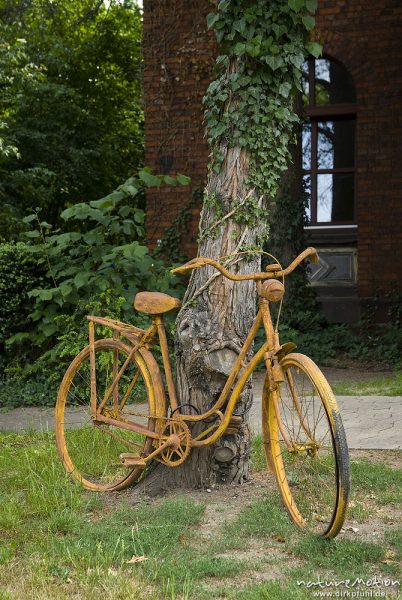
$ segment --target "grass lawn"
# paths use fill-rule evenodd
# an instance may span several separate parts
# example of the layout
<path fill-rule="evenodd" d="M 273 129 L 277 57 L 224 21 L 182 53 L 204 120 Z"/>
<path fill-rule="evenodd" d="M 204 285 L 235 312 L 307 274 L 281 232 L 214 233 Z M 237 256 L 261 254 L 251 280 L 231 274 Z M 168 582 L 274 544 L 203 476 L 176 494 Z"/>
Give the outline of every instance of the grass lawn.
<path fill-rule="evenodd" d="M 333 390 L 336 395 L 353 395 L 370 396 L 374 395 L 387 396 L 402 396 L 402 371 L 397 371 L 388 375 L 367 380 L 368 381 L 336 383 L 332 385 Z"/>
<path fill-rule="evenodd" d="M 374 576 L 401 580 L 402 540 L 401 514 L 402 492 L 401 453 L 390 451 L 377 452 L 368 457 L 363 452 L 357 453 L 352 464 L 353 492 L 347 530 L 332 542 L 303 534 L 291 523 L 281 505 L 272 476 L 265 471 L 260 438 L 254 439 L 253 462 L 254 469 L 253 482 L 240 487 L 222 486 L 206 491 L 172 493 L 161 499 L 137 501 L 131 491 L 101 495 L 87 492 L 67 480 L 56 453 L 53 435 L 49 433 L 31 433 L 22 435 L 0 433 L 0 599 L 108 599 L 119 600 L 204 599 L 276 600 L 313 598 L 314 591 L 296 582 L 312 580 L 369 578 Z M 394 584 L 382 597 L 398 597 L 402 589 Z M 142 562 L 134 562 L 133 557 L 146 557 Z"/>

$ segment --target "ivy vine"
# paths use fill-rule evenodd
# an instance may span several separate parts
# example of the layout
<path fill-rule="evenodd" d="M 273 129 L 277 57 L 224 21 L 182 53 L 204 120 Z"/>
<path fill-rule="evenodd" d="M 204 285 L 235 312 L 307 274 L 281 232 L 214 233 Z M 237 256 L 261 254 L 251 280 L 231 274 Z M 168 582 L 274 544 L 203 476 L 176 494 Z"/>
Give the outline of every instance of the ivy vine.
<path fill-rule="evenodd" d="M 313 40 L 314 15 L 317 5 L 317 0 L 277 0 L 269 2 L 265 0 L 219 0 L 215 12 L 208 14 L 208 27 L 214 29 L 221 53 L 216 60 L 216 77 L 209 86 L 204 100 L 207 134 L 212 153 L 210 169 L 219 173 L 222 163 L 222 143 L 228 147 L 242 147 L 248 150 L 250 159 L 248 186 L 255 191 L 254 198 L 250 198 L 242 210 L 237 213 L 236 218 L 250 221 L 249 204 L 261 196 L 275 198 L 282 173 L 287 169 L 290 158 L 289 148 L 295 140 L 294 127 L 299 120 L 294 104 L 294 97 L 297 90 L 301 91 L 301 67 L 307 55 L 318 57 L 321 53 L 321 45 Z M 252 206 L 255 219 L 259 216 L 258 206 Z"/>

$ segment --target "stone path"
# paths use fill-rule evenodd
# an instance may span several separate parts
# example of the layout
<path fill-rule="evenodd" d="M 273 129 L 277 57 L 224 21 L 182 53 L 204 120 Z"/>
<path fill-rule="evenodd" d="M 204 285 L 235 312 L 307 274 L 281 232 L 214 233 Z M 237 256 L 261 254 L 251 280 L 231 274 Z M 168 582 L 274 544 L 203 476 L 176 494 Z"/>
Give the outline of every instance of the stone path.
<path fill-rule="evenodd" d="M 349 447 L 357 449 L 402 449 L 402 397 L 370 396 L 337 396 L 346 433 Z M 54 410 L 50 408 L 37 408 L 31 407 L 11 410 L 7 412 L 0 412 L 0 430 L 5 431 L 37 430 L 50 431 L 54 430 Z M 258 373 L 254 381 L 255 395 L 254 403 L 250 413 L 250 422 L 253 433 L 259 433 L 261 429 L 261 402 L 262 378 Z M 70 417 L 75 421 L 80 418 L 76 408 L 72 410 Z"/>
<path fill-rule="evenodd" d="M 336 396 L 346 433 L 349 448 L 358 449 L 402 449 L 402 397 L 398 396 L 393 397 L 387 396 Z M 250 414 L 250 422 L 253 433 L 259 433 L 261 429 L 261 396 L 263 379 L 257 376 L 254 381 L 255 399 Z M 330 382 L 333 377 L 325 372 Z"/>

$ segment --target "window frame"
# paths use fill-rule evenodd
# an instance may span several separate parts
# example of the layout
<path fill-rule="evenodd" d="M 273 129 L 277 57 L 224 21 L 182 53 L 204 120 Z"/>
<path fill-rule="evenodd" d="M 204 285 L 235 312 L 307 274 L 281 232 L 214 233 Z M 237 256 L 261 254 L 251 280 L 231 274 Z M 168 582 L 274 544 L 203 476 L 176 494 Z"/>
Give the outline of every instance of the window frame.
<path fill-rule="evenodd" d="M 310 218 L 304 228 L 317 230 L 328 229 L 349 229 L 357 227 L 356 218 L 356 135 L 356 127 L 354 141 L 354 167 L 341 167 L 330 169 L 318 169 L 318 131 L 319 123 L 324 121 L 349 120 L 357 122 L 357 106 L 354 102 L 320 105 L 316 105 L 315 101 L 316 95 L 315 58 L 311 56 L 307 59 L 308 65 L 308 105 L 301 104 L 303 122 L 309 123 L 311 130 L 310 169 L 306 171 L 301 164 L 302 177 L 310 174 L 311 195 Z M 317 221 L 318 199 L 318 175 L 323 174 L 337 174 L 335 173 L 353 174 L 354 189 L 353 200 L 353 221 L 332 221 L 322 222 Z M 338 63 L 346 70 L 343 64 L 328 56 L 322 56 L 323 59 Z"/>

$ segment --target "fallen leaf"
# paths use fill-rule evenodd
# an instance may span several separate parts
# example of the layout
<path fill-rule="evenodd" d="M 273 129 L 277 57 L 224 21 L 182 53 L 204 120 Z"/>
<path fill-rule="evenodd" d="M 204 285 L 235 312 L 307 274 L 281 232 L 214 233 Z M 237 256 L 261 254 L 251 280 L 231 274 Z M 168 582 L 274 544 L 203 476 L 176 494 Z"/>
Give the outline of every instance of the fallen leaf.
<path fill-rule="evenodd" d="M 137 556 L 133 555 L 130 560 L 127 561 L 127 564 L 132 564 L 142 562 L 146 560 L 148 560 L 148 558 L 144 556 Z"/>

